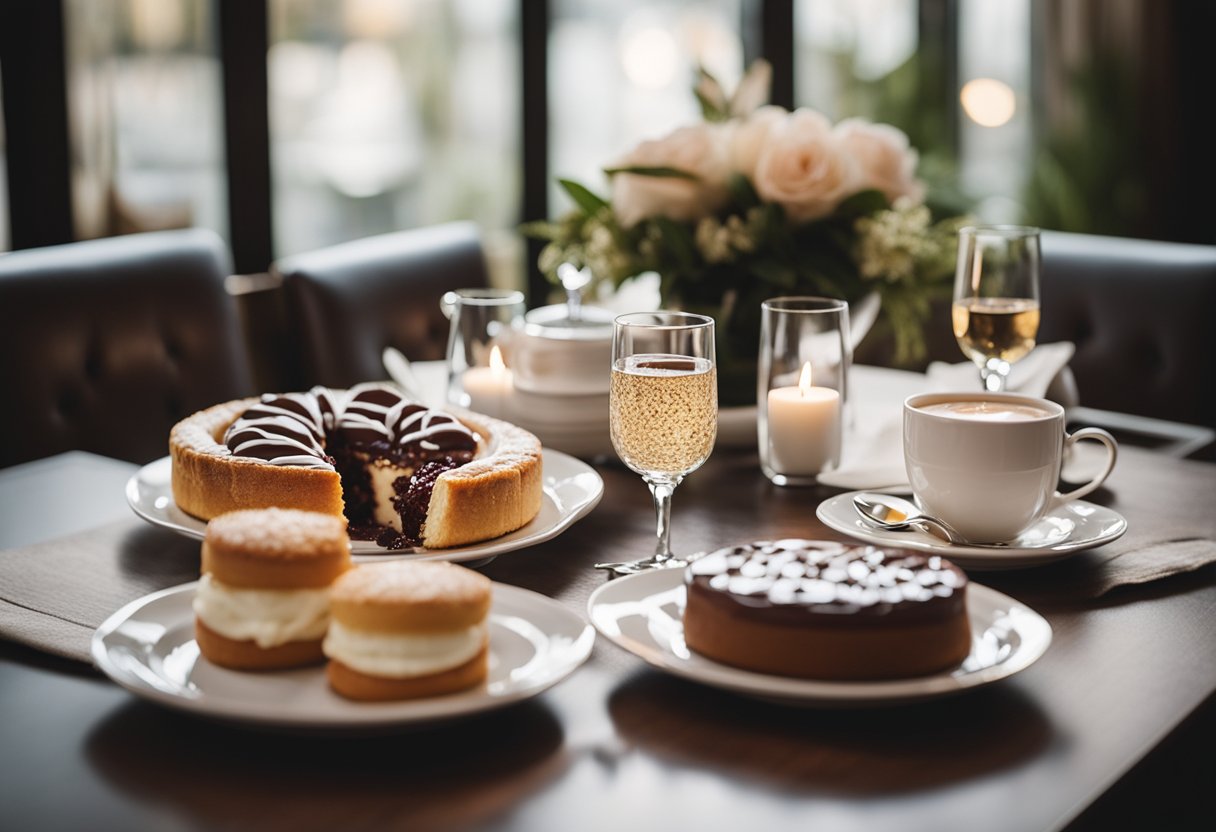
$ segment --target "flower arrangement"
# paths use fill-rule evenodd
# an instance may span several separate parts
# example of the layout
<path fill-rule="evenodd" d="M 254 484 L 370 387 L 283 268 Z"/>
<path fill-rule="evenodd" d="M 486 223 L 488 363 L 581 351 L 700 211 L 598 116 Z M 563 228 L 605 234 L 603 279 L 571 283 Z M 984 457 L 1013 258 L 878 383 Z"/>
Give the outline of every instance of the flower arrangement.
<path fill-rule="evenodd" d="M 924 356 L 923 326 L 934 298 L 949 297 L 960 217 L 935 219 L 925 203 L 925 185 L 915 177 L 918 156 L 901 130 L 855 118 L 833 124 L 819 112 L 765 105 L 772 71 L 765 62 L 756 62 L 729 99 L 720 84 L 702 69 L 694 89 L 704 120 L 640 144 L 604 170 L 612 187 L 608 199 L 574 181 L 559 180 L 576 207 L 555 221 L 528 224 L 524 232 L 546 240 L 538 265 L 553 281 L 563 263 L 590 270 L 595 280 L 618 286 L 641 273 L 658 272 L 663 305 L 712 315 L 718 323 L 720 393 L 725 404 L 753 401 L 761 301 L 777 295 L 820 294 L 855 302 L 875 291 L 881 297 L 882 315 L 894 334 L 897 363 L 910 363 Z"/>

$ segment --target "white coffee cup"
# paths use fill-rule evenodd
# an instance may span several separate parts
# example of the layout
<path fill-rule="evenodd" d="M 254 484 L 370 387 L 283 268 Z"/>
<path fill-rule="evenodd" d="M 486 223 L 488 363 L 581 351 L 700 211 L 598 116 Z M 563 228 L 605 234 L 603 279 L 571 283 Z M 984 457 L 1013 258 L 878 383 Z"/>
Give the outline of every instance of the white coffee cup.
<path fill-rule="evenodd" d="M 1046 400 L 1010 394 L 984 393 L 942 393 L 911 396 L 904 402 L 903 427 L 905 467 L 915 497 L 925 512 L 943 520 L 972 542 L 1009 542 L 1059 505 L 1091 493 L 1103 483 L 1115 465 L 1118 447 L 1112 435 L 1098 428 L 1083 428 L 1070 435 L 1065 430 L 1065 411 L 1060 405 Z M 1064 495 L 1057 491 L 1064 450 L 1084 438 L 1104 443 L 1109 454 L 1103 470 L 1089 483 Z"/>

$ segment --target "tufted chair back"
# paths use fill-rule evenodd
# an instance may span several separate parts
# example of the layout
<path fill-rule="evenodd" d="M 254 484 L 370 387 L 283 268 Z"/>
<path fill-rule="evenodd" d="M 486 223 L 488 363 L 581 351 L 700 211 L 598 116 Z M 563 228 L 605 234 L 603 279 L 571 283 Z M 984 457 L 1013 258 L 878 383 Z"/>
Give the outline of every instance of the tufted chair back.
<path fill-rule="evenodd" d="M 474 223 L 458 222 L 371 237 L 282 260 L 273 267 L 283 277 L 290 317 L 297 332 L 305 385 L 319 384 L 340 387 L 387 377 L 381 360 L 385 346 L 394 346 L 412 360 L 443 359 L 449 326 L 438 305 L 445 291 L 467 287 L 481 287 L 487 285 L 487 270 L 478 231 Z"/>
<path fill-rule="evenodd" d="M 1044 231 L 1041 288 L 1042 316 L 1040 342 L 1072 340 L 1077 348 L 1071 363 L 1082 405 L 1130 413 L 1216 428 L 1216 393 L 1211 330 L 1216 303 L 1216 247 Z"/>
<path fill-rule="evenodd" d="M 146 462 L 166 454 L 172 424 L 195 410 L 251 393 L 249 371 L 232 301 L 223 289 L 229 263 L 224 243 L 212 231 L 192 230 L 149 233 L 16 252 L 0 256 L 0 386 L 5 400 L 0 412 L 0 467 L 77 449 L 135 462 Z"/>

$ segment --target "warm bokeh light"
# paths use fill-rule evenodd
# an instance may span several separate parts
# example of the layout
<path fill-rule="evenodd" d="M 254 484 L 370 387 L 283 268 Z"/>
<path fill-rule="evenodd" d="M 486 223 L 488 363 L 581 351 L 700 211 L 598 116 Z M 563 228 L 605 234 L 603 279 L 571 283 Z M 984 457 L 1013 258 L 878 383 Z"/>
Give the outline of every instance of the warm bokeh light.
<path fill-rule="evenodd" d="M 663 29 L 654 26 L 640 29 L 627 35 L 621 47 L 621 56 L 624 72 L 631 82 L 640 87 L 648 89 L 661 89 L 672 83 L 678 68 L 679 56 L 678 46 L 672 35 Z"/>
<path fill-rule="evenodd" d="M 1015 94 L 1010 86 L 998 80 L 987 78 L 979 78 L 967 82 L 961 90 L 960 99 L 962 106 L 968 117 L 981 126 L 990 127 L 998 127 L 1007 123 L 1014 115 L 1016 108 Z"/>

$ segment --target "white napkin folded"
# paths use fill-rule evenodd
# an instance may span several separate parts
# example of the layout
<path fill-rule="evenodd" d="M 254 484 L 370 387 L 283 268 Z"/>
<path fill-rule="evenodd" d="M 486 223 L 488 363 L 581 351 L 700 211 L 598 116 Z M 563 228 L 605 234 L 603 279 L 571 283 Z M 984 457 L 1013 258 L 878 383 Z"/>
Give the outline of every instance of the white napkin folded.
<path fill-rule="evenodd" d="M 924 375 L 866 366 L 853 366 L 850 377 L 852 422 L 846 431 L 842 463 L 837 470 L 819 475 L 819 482 L 828 486 L 851 490 L 907 491 L 909 487 L 903 460 L 902 437 L 902 403 L 908 396 L 928 392 L 981 391 L 978 369 L 972 362 L 953 364 L 935 361 Z M 1075 404 L 1075 384 L 1066 366 L 1076 349 L 1070 341 L 1040 345 L 1013 367 L 1008 384 L 1008 391 L 1030 396 L 1052 398 L 1066 405 Z"/>

